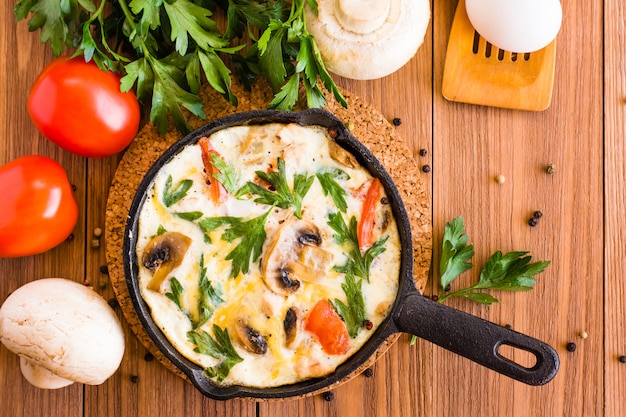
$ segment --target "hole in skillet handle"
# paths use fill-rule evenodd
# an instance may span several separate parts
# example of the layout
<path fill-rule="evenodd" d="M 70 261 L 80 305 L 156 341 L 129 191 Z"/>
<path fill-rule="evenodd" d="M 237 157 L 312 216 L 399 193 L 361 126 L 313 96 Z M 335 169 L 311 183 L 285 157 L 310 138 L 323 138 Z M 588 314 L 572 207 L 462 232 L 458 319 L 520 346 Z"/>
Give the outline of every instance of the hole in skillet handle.
<path fill-rule="evenodd" d="M 394 320 L 399 330 L 410 333 L 427 340 L 497 372 L 530 385 L 544 385 L 554 378 L 559 368 L 559 357 L 555 350 L 545 343 L 529 336 L 490 322 L 483 319 L 438 303 L 413 292 L 404 294 L 403 306 L 395 312 Z M 522 350 L 525 356 L 523 363 L 519 363 L 504 355 L 499 350 L 512 348 Z M 528 354 L 534 356 L 534 363 L 529 366 Z"/>
<path fill-rule="evenodd" d="M 254 388 L 242 386 L 219 386 L 205 376 L 204 369 L 186 358 L 175 349 L 152 318 L 150 309 L 141 295 L 138 279 L 139 268 L 135 248 L 137 243 L 140 212 L 155 177 L 163 165 L 167 163 L 186 146 L 195 143 L 203 136 L 208 136 L 217 131 L 232 126 L 272 123 L 298 123 L 302 125 L 315 125 L 337 129 L 336 142 L 352 154 L 373 175 L 379 177 L 390 200 L 393 213 L 398 225 L 402 247 L 402 269 L 399 280 L 409 279 L 412 285 L 413 260 L 410 223 L 399 193 L 393 181 L 382 165 L 368 149 L 355 138 L 338 118 L 328 111 L 319 109 L 310 109 L 299 112 L 285 112 L 273 110 L 258 110 L 238 113 L 220 118 L 210 122 L 182 138 L 163 153 L 150 168 L 139 186 L 130 207 L 125 232 L 123 246 L 124 270 L 128 291 L 138 318 L 149 337 L 168 360 L 185 374 L 196 388 L 204 395 L 215 400 L 226 400 L 234 398 L 280 399 L 303 396 L 321 390 L 342 380 L 350 375 L 366 362 L 391 335 L 397 332 L 395 324 L 390 316 L 380 325 L 363 347 L 337 368 L 335 372 L 325 377 L 307 380 L 289 385 L 270 388 Z M 394 309 L 399 306 L 398 296 L 394 304 Z"/>

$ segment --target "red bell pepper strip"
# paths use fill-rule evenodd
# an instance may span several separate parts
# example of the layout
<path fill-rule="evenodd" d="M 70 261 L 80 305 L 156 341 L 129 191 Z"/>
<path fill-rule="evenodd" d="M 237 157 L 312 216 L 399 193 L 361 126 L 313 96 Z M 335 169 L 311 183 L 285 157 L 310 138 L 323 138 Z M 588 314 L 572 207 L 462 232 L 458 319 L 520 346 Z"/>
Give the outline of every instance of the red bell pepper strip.
<path fill-rule="evenodd" d="M 212 161 L 211 155 L 220 155 L 212 146 L 208 138 L 204 137 L 197 142 L 201 148 L 202 159 L 208 180 L 208 184 L 210 189 L 210 196 L 213 201 L 217 203 L 222 203 L 227 200 L 228 195 L 227 191 L 214 175 L 221 173 L 214 165 Z"/>
<path fill-rule="evenodd" d="M 325 352 L 332 355 L 341 355 L 347 353 L 350 348 L 350 338 L 344 322 L 334 309 L 328 300 L 324 299 L 317 302 L 306 319 L 305 326 L 305 330 L 313 334 L 317 338 Z"/>
<path fill-rule="evenodd" d="M 379 201 L 381 190 L 380 180 L 378 178 L 374 178 L 371 183 L 364 200 L 361 216 L 357 225 L 357 235 L 359 248 L 363 249 L 371 245 L 373 240 L 373 231 L 375 222 L 377 202 Z"/>

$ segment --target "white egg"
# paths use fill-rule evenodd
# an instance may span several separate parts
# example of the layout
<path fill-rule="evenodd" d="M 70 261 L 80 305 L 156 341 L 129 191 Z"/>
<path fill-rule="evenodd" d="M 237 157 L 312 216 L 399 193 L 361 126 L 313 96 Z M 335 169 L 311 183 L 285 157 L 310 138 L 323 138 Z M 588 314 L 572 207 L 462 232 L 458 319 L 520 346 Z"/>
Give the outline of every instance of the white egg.
<path fill-rule="evenodd" d="M 470 21 L 475 29 L 482 37 L 493 45 L 506 51 L 522 53 L 533 52 L 542 49 L 555 39 L 559 31 L 562 20 L 562 8 L 559 0 L 466 0 L 466 10 Z"/>

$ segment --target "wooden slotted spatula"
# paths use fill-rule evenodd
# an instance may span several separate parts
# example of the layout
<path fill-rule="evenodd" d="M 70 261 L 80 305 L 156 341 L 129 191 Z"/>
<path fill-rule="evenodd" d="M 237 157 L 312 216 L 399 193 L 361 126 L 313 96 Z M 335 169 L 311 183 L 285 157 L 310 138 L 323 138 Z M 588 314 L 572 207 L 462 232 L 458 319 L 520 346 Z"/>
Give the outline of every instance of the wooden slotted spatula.
<path fill-rule="evenodd" d="M 556 52 L 556 44 L 555 40 L 541 50 L 530 53 L 514 53 L 502 50 L 490 44 L 476 32 L 467 15 L 464 0 L 459 0 L 452 25 L 445 61 L 442 86 L 442 93 L 445 98 L 451 101 L 520 110 L 541 111 L 549 107 L 552 94 Z"/>

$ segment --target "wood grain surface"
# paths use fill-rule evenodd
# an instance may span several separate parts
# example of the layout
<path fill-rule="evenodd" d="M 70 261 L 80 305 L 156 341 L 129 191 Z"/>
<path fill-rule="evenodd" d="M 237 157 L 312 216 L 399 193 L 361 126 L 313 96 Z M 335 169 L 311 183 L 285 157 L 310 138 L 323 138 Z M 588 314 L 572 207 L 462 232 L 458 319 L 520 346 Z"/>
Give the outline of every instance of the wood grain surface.
<path fill-rule="evenodd" d="M 562 2 L 564 21 L 558 37 L 554 90 L 550 107 L 542 112 L 524 112 L 449 102 L 441 94 L 443 66 L 456 0 L 432 1 L 433 16 L 425 41 L 415 57 L 398 72 L 379 80 L 358 82 L 337 78 L 338 83 L 379 110 L 387 119 L 400 118 L 399 134 L 411 149 L 419 165 L 430 165 L 431 172 L 414 172 L 425 181 L 431 199 L 434 245 L 433 274 L 437 275 L 443 226 L 448 221 L 462 214 L 475 249 L 474 268 L 460 278 L 458 285 L 474 282 L 484 261 L 494 250 L 530 250 L 534 257 L 553 261 L 532 292 L 496 294 L 502 302 L 487 308 L 464 300 L 450 300 L 449 305 L 544 340 L 556 348 L 562 361 L 558 375 L 546 386 L 532 387 L 511 380 L 422 340 L 410 347 L 406 334 L 373 366 L 372 377 L 360 376 L 334 390 L 334 400 L 326 401 L 320 396 L 299 400 L 259 403 L 237 400 L 218 402 L 204 398 L 191 386 L 149 356 L 118 312 L 125 328 L 127 349 L 119 371 L 101 386 L 75 385 L 51 392 L 33 388 L 20 375 L 18 358 L 0 345 L 0 415 L 16 417 L 65 417 L 96 416 L 134 417 L 199 416 L 418 416 L 621 417 L 626 411 L 626 365 L 617 359 L 626 353 L 625 209 L 626 153 L 626 6 L 619 0 Z M 88 281 L 108 300 L 115 296 L 101 268 L 106 262 L 103 246 L 92 248 L 93 230 L 104 225 L 107 193 L 120 157 L 85 159 L 63 151 L 40 136 L 29 119 L 26 108 L 27 92 L 44 64 L 53 59 L 49 49 L 39 44 L 39 33 L 29 33 L 24 22 L 16 23 L 12 13 L 13 1 L 0 5 L 0 164 L 33 152 L 49 156 L 63 164 L 75 188 L 81 214 L 72 239 L 45 254 L 17 259 L 0 259 L 0 303 L 20 285 L 44 277 L 65 277 L 79 282 Z M 536 209 L 544 213 L 536 227 L 529 227 L 528 220 Z M 439 292 L 436 280 L 430 282 L 427 293 Z M 575 352 L 566 351 L 567 342 L 577 343 Z M 544 167 L 554 163 L 556 170 L 551 176 Z M 497 174 L 506 177 L 502 185 L 494 181 Z"/>

